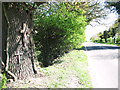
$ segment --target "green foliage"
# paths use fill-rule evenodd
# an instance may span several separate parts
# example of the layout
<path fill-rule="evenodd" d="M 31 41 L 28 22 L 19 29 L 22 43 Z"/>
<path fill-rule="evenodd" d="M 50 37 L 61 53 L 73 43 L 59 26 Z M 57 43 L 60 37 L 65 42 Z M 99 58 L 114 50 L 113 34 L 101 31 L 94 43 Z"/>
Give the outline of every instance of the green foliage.
<path fill-rule="evenodd" d="M 7 88 L 6 83 L 7 79 L 5 75 L 6 74 L 0 74 L 0 76 L 2 79 L 0 82 L 0 89 L 5 88 Z"/>
<path fill-rule="evenodd" d="M 108 5 L 116 7 L 116 9 L 119 15 L 120 13 L 120 1 L 118 0 L 118 2 L 108 2 Z"/>
<path fill-rule="evenodd" d="M 107 38 L 111 37 L 110 36 L 109 31 L 104 31 L 103 36 L 103 37 L 105 40 L 105 42 L 107 42 Z"/>
<path fill-rule="evenodd" d="M 43 10 L 39 16 L 37 11 L 34 17 L 34 25 L 37 30 L 38 33 L 34 36 L 35 43 L 36 45 L 36 49 L 42 52 L 38 58 L 43 62 L 44 66 L 47 66 L 52 63 L 53 60 L 58 57 L 62 55 L 66 52 L 74 48 L 77 48 L 78 45 L 84 42 L 85 38 L 85 34 L 84 31 L 87 23 L 86 22 L 86 18 L 82 13 L 83 10 L 79 9 L 78 12 L 80 13 L 74 12 L 76 11 L 71 11 L 71 12 L 67 9 L 66 5 L 62 3 L 60 3 L 59 6 L 59 8 L 54 6 L 54 5 L 49 7 L 49 9 Z M 71 7 L 71 9 L 73 8 L 75 7 Z"/>
<path fill-rule="evenodd" d="M 91 42 L 94 42 L 94 38 L 92 36 L 90 39 Z"/>
<path fill-rule="evenodd" d="M 101 31 L 98 35 L 97 33 L 98 37 L 99 37 L 101 38 L 97 40 L 93 40 L 93 42 L 105 43 L 109 42 L 107 43 L 114 44 L 115 43 L 119 45 L 120 43 L 120 33 L 119 35 L 120 29 L 120 23 L 119 22 L 120 18 L 118 18 L 114 24 L 113 23 L 112 27 L 110 27 L 108 31 L 104 31 L 102 34 Z"/>

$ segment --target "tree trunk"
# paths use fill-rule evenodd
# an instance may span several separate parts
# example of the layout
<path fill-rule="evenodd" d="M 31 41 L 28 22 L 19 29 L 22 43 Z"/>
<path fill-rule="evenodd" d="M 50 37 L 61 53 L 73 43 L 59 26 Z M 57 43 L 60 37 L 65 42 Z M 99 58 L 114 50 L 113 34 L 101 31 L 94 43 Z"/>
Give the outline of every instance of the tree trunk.
<path fill-rule="evenodd" d="M 115 36 L 114 39 L 114 43 L 116 43 L 115 40 Z"/>
<path fill-rule="evenodd" d="M 105 38 L 105 42 L 107 42 L 107 38 Z"/>
<path fill-rule="evenodd" d="M 102 39 L 100 39 L 100 42 L 102 42 Z"/>
<path fill-rule="evenodd" d="M 2 19 L 3 23 L 2 21 L 3 39 L 2 38 L 3 43 L 3 55 L 2 59 L 5 65 L 5 69 L 7 66 L 8 69 L 5 70 L 7 70 L 11 72 L 18 79 L 27 79 L 28 77 L 32 77 L 36 72 L 34 64 L 35 55 L 34 52 L 34 45 L 32 41 L 32 36 L 31 32 L 33 28 L 32 19 L 32 17 L 26 11 L 21 9 L 22 8 L 17 8 L 16 3 L 11 4 L 11 5 L 8 3 L 3 3 L 3 8 Z M 24 23 L 29 27 L 24 30 L 26 30 L 25 33 L 21 33 L 24 27 L 23 25 Z M 13 78 L 12 75 L 8 75 L 11 73 L 7 73 L 7 75 L 9 78 Z"/>

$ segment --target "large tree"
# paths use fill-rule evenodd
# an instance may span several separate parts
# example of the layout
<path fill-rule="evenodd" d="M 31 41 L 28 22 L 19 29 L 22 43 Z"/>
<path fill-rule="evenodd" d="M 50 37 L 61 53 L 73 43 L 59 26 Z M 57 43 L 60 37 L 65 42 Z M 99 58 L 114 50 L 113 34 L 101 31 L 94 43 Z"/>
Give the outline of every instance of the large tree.
<path fill-rule="evenodd" d="M 3 32 L 2 45 L 2 62 L 3 70 L 6 74 L 8 78 L 11 78 L 15 80 L 20 79 L 25 79 L 32 76 L 38 72 L 35 69 L 35 61 L 34 63 L 35 58 L 34 47 L 34 43 L 32 39 L 33 23 L 32 16 L 33 18 L 33 10 L 35 9 L 35 5 L 34 5 L 27 3 L 9 3 L 5 2 L 7 3 L 2 3 L 2 12 L 3 10 L 2 17 L 2 28 Z"/>

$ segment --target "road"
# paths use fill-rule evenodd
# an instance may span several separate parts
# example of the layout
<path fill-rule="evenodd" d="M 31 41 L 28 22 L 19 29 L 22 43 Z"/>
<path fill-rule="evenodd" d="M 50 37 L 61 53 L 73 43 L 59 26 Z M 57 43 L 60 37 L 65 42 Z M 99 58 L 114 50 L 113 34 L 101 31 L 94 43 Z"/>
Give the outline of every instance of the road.
<path fill-rule="evenodd" d="M 118 88 L 118 55 L 119 57 L 118 53 L 118 49 L 120 49 L 120 47 L 112 45 L 101 44 L 88 42 L 85 42 L 84 45 L 86 49 L 86 51 L 85 52 L 88 58 L 88 68 L 91 79 L 91 81 L 94 89 L 95 88 Z"/>

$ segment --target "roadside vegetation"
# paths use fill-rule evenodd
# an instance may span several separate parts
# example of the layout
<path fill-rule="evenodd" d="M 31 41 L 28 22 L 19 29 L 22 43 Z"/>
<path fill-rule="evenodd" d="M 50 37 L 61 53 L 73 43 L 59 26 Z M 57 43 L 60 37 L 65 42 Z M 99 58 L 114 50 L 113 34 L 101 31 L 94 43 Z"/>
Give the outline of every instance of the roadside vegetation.
<path fill-rule="evenodd" d="M 31 78 L 31 79 L 27 81 L 27 80 L 22 81 L 18 82 L 16 82 L 12 85 L 10 85 L 14 87 L 12 88 L 92 88 L 92 86 L 90 78 L 88 72 L 88 62 L 87 57 L 84 52 L 84 47 L 80 47 L 82 48 L 79 48 L 72 50 L 68 53 L 64 54 L 62 57 L 55 59 L 53 63 L 54 63 L 53 65 L 46 67 L 42 67 L 40 71 L 40 72 L 44 74 L 44 76 L 42 77 L 35 78 Z"/>
<path fill-rule="evenodd" d="M 87 66 L 88 68 L 88 63 L 86 55 L 85 55 L 83 50 L 73 50 L 71 51 L 63 56 L 64 57 L 59 58 L 59 62 L 55 63 L 53 66 L 45 67 L 47 68 L 42 68 L 45 73 L 49 78 L 49 80 L 47 82 L 47 87 L 50 88 L 61 88 L 59 87 L 64 88 L 92 88 L 91 82 L 90 79 L 88 72 Z"/>
<path fill-rule="evenodd" d="M 61 57 L 65 52 L 67 52 L 72 49 L 77 47 L 78 45 L 83 43 L 85 40 L 85 35 L 84 31 L 86 27 L 87 23 L 86 22 L 86 17 L 84 14 L 86 13 L 85 10 L 76 7 L 74 7 L 78 5 L 77 4 L 61 3 L 57 5 L 59 5 L 59 7 L 55 6 L 58 4 L 56 3 L 54 4 L 52 4 L 48 10 L 47 7 L 40 12 L 41 11 L 36 11 L 34 17 L 34 25 L 36 29 L 37 33 L 34 37 L 36 47 L 36 51 L 37 50 L 41 52 L 38 57 L 39 61 L 46 67 L 52 64 L 52 63 L 57 57 Z M 45 5 L 41 5 L 38 9 L 38 10 L 44 6 Z M 77 12 L 75 11 L 76 9 L 77 11 Z M 74 6 L 71 6 L 72 5 Z"/>
<path fill-rule="evenodd" d="M 3 88 L 7 88 L 6 84 L 7 80 L 6 76 L 4 75 L 6 74 L 0 74 L 0 90 Z"/>
<path fill-rule="evenodd" d="M 112 27 L 110 27 L 108 31 L 101 32 L 95 36 L 92 37 L 91 40 L 93 42 L 101 43 L 115 45 L 120 46 L 120 32 L 119 34 L 120 30 L 120 25 L 119 21 L 120 23 L 120 18 L 118 18 L 115 23 L 114 23 Z"/>
<path fill-rule="evenodd" d="M 104 12 L 105 9 L 108 9 L 104 6 L 104 4 L 102 8 L 100 3 L 96 1 L 90 1 L 88 2 L 38 2 L 40 3 L 34 2 L 25 2 L 20 4 L 18 3 L 5 3 L 6 7 L 9 6 L 12 8 L 16 7 L 21 9 L 15 12 L 17 12 L 21 13 L 21 10 L 25 10 L 23 11 L 27 14 L 29 14 L 25 17 L 29 17 L 31 22 L 29 22 L 28 27 L 25 24 L 26 28 L 25 27 L 24 29 L 24 23 L 23 26 L 24 30 L 24 34 L 21 33 L 21 39 L 20 39 L 23 46 L 21 46 L 21 50 L 27 55 L 18 55 L 24 58 L 20 60 L 27 62 L 25 63 L 19 63 L 20 58 L 19 56 L 17 61 L 17 59 L 13 59 L 11 57 L 13 56 L 5 56 L 12 59 L 9 59 L 17 64 L 12 63 L 11 65 L 9 62 L 9 66 L 12 73 L 19 76 L 17 76 L 18 80 L 16 81 L 12 81 L 11 79 L 11 83 L 7 87 L 20 88 L 73 88 L 92 88 L 92 87 L 87 67 L 88 67 L 88 63 L 87 58 L 84 52 L 84 46 L 81 45 L 85 42 L 85 32 L 86 26 L 90 24 L 91 21 L 98 18 L 104 17 L 110 12 Z M 6 79 L 7 78 L 3 77 L 2 82 L 2 88 L 5 88 L 6 83 Z M 33 75 L 31 75 L 32 69 L 36 69 L 34 67 L 35 65 L 38 60 L 39 64 L 36 70 L 33 70 Z M 26 67 L 18 70 L 17 70 L 17 65 L 20 67 L 23 66 Z M 26 47 L 26 44 L 26 43 L 30 42 L 29 48 Z M 22 20 L 20 20 L 20 25 L 22 25 Z M 18 26 L 17 28 L 12 30 L 18 30 L 19 32 Z M 26 61 L 29 60 L 31 64 L 29 66 L 29 62 Z M 12 48 L 16 48 L 19 46 L 15 46 Z M 31 31 L 29 28 L 31 24 Z M 34 55 L 34 51 L 35 52 L 37 56 Z M 18 20 L 22 18 L 18 17 Z M 13 32 L 11 36 L 14 36 Z M 7 68 L 5 66 L 3 70 Z M 28 32 L 26 30 L 27 27 L 27 30 L 31 32 Z M 26 77 L 31 77 L 29 78 L 26 79 Z M 14 24 L 11 24 L 11 28 L 12 26 Z M 7 48 L 10 46 L 8 44 Z M 15 66 L 16 68 L 15 68 L 11 66 Z M 13 45 L 10 42 L 11 46 Z M 8 28 L 9 30 L 9 26 L 8 24 Z M 22 48 L 24 45 L 25 47 L 23 48 Z M 34 60 L 36 60 L 35 64 Z M 34 42 L 32 40 L 33 38 Z M 9 41 L 6 42 L 9 43 Z M 9 54 L 12 55 L 12 53 Z M 24 80 L 25 77 L 26 80 Z M 16 32 L 15 33 L 17 36 Z M 28 39 L 25 38 L 27 37 Z M 38 74 L 37 72 L 38 69 Z"/>

